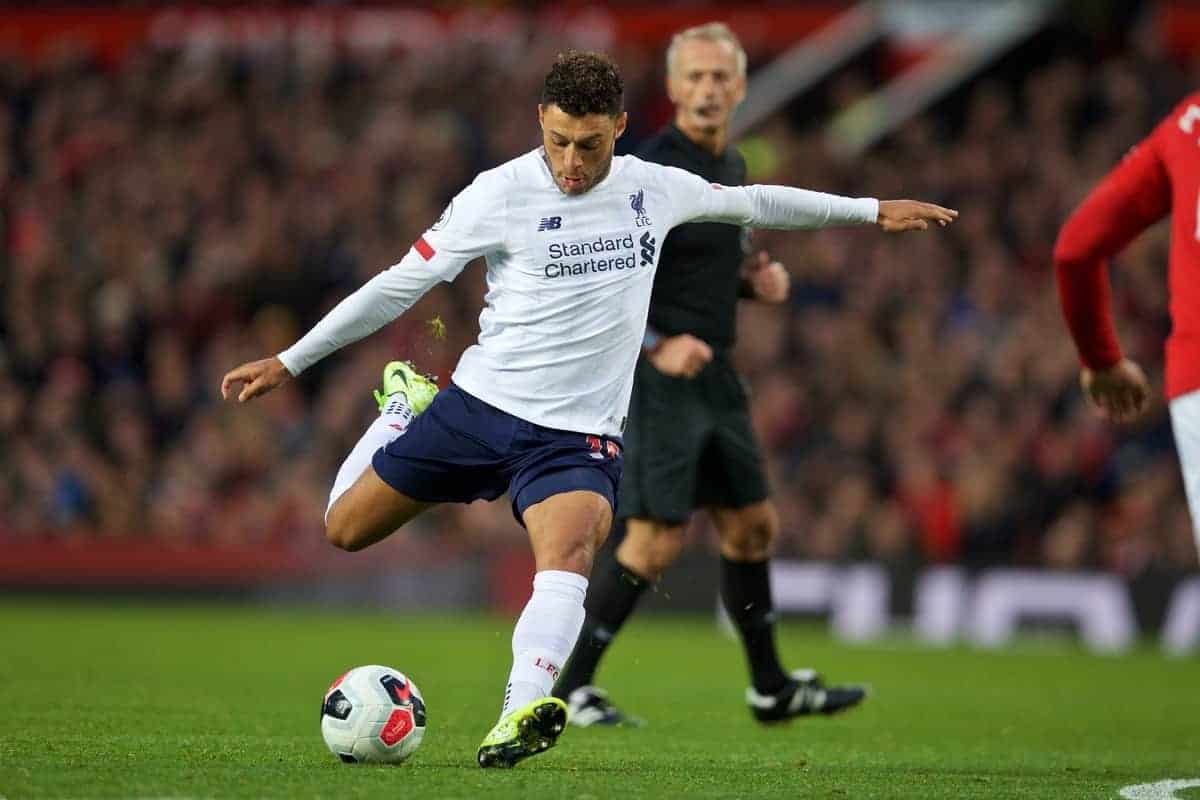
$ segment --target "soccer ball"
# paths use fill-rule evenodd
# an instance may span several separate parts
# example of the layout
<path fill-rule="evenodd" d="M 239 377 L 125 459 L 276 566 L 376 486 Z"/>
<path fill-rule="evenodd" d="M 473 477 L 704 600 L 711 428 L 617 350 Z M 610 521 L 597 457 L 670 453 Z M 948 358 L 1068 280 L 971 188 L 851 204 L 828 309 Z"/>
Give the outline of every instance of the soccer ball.
<path fill-rule="evenodd" d="M 413 754 L 423 739 L 426 723 L 426 712 L 423 699 L 415 684 L 402 673 L 384 666 L 370 665 L 351 669 L 335 680 L 325 693 L 321 711 L 321 733 L 328 748 L 344 762 L 399 763 Z"/>

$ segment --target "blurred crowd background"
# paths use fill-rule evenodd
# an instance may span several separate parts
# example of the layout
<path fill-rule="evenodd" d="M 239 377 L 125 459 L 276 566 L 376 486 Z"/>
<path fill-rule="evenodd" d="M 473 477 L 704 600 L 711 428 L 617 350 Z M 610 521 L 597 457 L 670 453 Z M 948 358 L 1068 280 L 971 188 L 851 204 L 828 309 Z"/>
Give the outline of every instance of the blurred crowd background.
<path fill-rule="evenodd" d="M 332 474 L 376 412 L 370 393 L 386 360 L 405 357 L 444 380 L 477 331 L 484 272 L 477 266 L 435 291 L 389 329 L 340 353 L 261 401 L 242 407 L 220 401 L 219 377 L 233 365 L 284 349 L 344 295 L 399 258 L 473 174 L 537 146 L 535 103 L 544 72 L 561 44 L 518 31 L 488 47 L 467 36 L 416 57 L 282 47 L 189 49 L 143 44 L 115 65 L 65 46 L 34 62 L 9 53 L 0 63 L 0 540 L 104 539 L 324 548 L 321 522 Z M 819 121 L 878 85 L 885 58 L 861 58 L 754 130 L 745 141 L 753 179 L 849 194 L 929 199 L 961 209 L 960 222 L 937 235 L 888 238 L 869 230 L 755 235 L 755 243 L 790 268 L 794 292 L 783 308 L 742 303 L 737 358 L 752 388 L 754 416 L 783 520 L 782 554 L 831 560 L 878 559 L 900 564 L 956 562 L 1103 569 L 1134 577 L 1152 568 L 1194 570 L 1196 554 L 1161 393 L 1144 422 L 1111 427 L 1085 406 L 1077 387 L 1078 362 L 1058 311 L 1050 255 L 1058 227 L 1091 185 L 1196 83 L 1193 65 L 1166 57 L 1151 21 L 1099 39 L 1063 23 L 1022 48 L 862 158 L 844 161 L 829 153 Z M 1122 341 L 1161 386 L 1161 343 L 1166 334 L 1166 227 L 1159 225 L 1123 254 L 1114 273 Z M 524 535 L 504 502 L 442 508 L 398 534 L 407 546 L 462 554 L 524 548 Z M 668 119 L 661 51 L 618 44 L 632 126 L 621 147 L 628 152 Z M 697 524 L 693 547 L 711 548 L 710 531 Z M 751 50 L 752 69 L 767 56 Z"/>

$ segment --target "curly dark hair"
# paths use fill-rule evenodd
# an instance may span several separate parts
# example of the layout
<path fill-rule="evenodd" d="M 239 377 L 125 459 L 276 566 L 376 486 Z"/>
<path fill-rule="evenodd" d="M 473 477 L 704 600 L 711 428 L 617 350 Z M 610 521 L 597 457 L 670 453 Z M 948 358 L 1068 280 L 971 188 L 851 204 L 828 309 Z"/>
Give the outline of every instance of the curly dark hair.
<path fill-rule="evenodd" d="M 607 55 L 594 52 L 569 51 L 558 55 L 545 80 L 542 93 L 541 102 L 544 106 L 556 105 L 569 115 L 578 117 L 590 114 L 604 114 L 614 118 L 622 112 L 624 83 L 617 66 Z"/>

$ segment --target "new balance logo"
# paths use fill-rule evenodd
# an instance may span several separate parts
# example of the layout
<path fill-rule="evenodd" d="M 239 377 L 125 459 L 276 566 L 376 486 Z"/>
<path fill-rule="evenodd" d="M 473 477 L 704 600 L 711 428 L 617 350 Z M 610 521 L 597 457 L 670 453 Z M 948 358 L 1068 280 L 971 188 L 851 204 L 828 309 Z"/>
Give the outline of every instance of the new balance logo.
<path fill-rule="evenodd" d="M 562 218 L 559 216 L 554 216 L 552 217 L 542 218 L 539 223 L 538 230 L 540 232 L 551 230 L 560 230 Z"/>
<path fill-rule="evenodd" d="M 641 258 L 640 265 L 643 266 L 653 265 L 656 247 L 656 240 L 650 236 L 650 232 L 646 232 L 639 238 L 639 243 L 641 247 Z"/>

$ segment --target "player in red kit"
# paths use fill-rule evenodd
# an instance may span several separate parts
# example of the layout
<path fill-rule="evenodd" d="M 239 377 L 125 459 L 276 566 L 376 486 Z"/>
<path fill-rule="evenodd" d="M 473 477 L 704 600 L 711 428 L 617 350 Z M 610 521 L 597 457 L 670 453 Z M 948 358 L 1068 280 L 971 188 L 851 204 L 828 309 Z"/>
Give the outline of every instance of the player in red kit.
<path fill-rule="evenodd" d="M 1054 258 L 1062 310 L 1082 360 L 1081 383 L 1085 394 L 1114 421 L 1134 420 L 1145 408 L 1150 390 L 1140 366 L 1122 355 L 1110 311 L 1107 261 L 1147 227 L 1171 213 L 1171 240 L 1168 278 L 1172 332 L 1166 343 L 1166 392 L 1195 535 L 1200 548 L 1200 92 L 1187 97 L 1095 187 L 1062 227 L 1055 249 Z"/>

